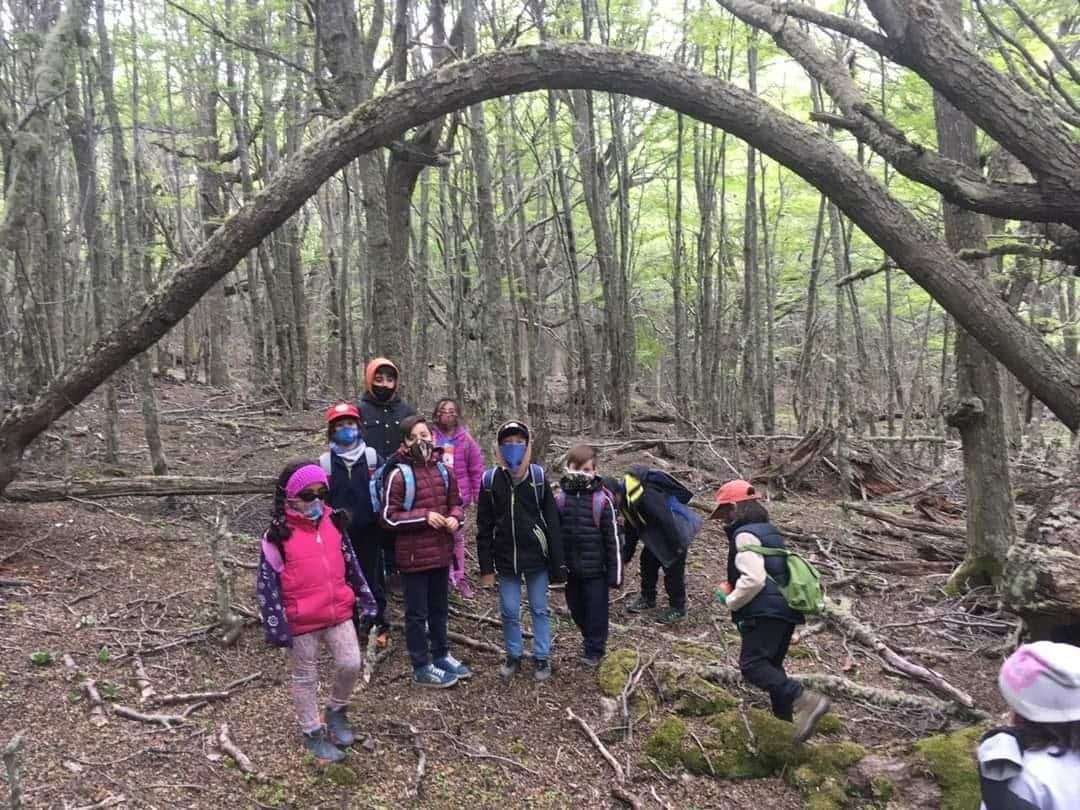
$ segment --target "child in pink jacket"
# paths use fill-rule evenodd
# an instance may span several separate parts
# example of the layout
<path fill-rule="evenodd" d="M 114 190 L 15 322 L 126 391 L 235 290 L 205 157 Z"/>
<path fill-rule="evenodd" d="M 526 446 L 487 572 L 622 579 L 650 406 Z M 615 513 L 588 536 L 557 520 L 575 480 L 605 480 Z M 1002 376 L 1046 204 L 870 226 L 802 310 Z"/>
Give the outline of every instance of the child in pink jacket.
<path fill-rule="evenodd" d="M 304 747 L 320 761 L 333 762 L 346 757 L 342 749 L 354 743 L 354 733 L 345 712 L 363 664 L 352 617 L 357 606 L 366 617 L 374 616 L 376 605 L 345 534 L 349 515 L 344 511 L 332 512 L 327 504 L 328 478 L 318 463 L 305 461 L 290 463 L 280 474 L 275 491 L 272 522 L 263 539 L 257 586 L 257 598 L 268 644 L 290 649 L 292 697 L 303 736 Z M 333 686 L 323 715 L 318 710 L 318 656 L 321 643 L 331 650 L 335 667 Z"/>
<path fill-rule="evenodd" d="M 454 471 L 463 503 L 467 507 L 476 503 L 480 494 L 484 467 L 484 458 L 481 448 L 460 420 L 460 412 L 456 402 L 451 398 L 443 398 L 436 405 L 433 416 L 435 446 L 443 448 L 443 463 Z M 450 587 L 464 598 L 470 598 L 473 593 L 465 568 L 465 543 L 464 532 L 460 527 L 454 536 L 454 560 L 450 570 Z"/>

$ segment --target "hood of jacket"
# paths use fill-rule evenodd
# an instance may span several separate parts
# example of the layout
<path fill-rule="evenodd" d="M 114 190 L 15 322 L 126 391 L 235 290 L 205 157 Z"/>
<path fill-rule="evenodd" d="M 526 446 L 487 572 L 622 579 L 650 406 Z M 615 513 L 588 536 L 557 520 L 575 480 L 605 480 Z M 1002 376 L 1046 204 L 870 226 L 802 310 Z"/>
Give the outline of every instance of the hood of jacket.
<path fill-rule="evenodd" d="M 398 382 L 395 387 L 394 394 L 390 401 L 399 398 L 400 394 L 400 385 L 401 377 L 400 370 L 396 364 L 387 358 L 383 357 L 377 357 L 368 362 L 364 372 L 365 389 L 366 393 L 364 398 L 380 404 L 385 404 L 376 399 L 373 392 L 374 378 L 377 370 L 382 367 L 388 367 L 392 368 L 397 376 Z"/>
<path fill-rule="evenodd" d="M 529 432 L 526 444 L 526 451 L 516 476 L 510 473 L 516 482 L 521 480 L 528 472 L 531 463 L 532 443 L 532 432 L 528 425 L 520 420 L 510 420 L 500 426 L 496 433 L 496 437 L 502 432 L 504 428 L 512 423 L 524 425 Z M 509 466 L 503 456 L 497 438 L 495 439 L 494 456 L 497 465 L 505 469 L 509 472 Z"/>

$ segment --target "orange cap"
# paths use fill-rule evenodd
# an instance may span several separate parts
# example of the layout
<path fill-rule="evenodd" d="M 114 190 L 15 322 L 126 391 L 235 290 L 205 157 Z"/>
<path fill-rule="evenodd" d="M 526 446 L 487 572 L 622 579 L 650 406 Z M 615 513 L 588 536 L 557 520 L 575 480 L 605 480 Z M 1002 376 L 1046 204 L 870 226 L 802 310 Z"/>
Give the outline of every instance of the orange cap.
<path fill-rule="evenodd" d="M 741 479 L 736 479 L 725 483 L 716 491 L 715 500 L 718 505 L 736 504 L 743 501 L 760 499 L 751 483 Z"/>

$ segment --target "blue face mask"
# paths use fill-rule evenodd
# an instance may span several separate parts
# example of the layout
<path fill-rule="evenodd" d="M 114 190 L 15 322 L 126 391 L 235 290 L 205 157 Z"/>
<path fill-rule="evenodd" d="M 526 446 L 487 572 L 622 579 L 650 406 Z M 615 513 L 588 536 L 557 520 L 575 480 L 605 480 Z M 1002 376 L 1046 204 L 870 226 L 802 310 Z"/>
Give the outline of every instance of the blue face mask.
<path fill-rule="evenodd" d="M 517 470 L 521 465 L 524 459 L 528 445 L 520 444 L 507 444 L 500 445 L 500 451 L 510 470 Z"/>
<path fill-rule="evenodd" d="M 343 426 L 334 430 L 332 438 L 333 442 L 337 445 L 344 448 L 348 448 L 356 444 L 360 437 L 359 429 L 355 426 Z"/>
<path fill-rule="evenodd" d="M 320 500 L 316 500 L 311 503 L 306 515 L 311 520 L 317 523 L 322 517 L 324 510 L 322 502 Z"/>

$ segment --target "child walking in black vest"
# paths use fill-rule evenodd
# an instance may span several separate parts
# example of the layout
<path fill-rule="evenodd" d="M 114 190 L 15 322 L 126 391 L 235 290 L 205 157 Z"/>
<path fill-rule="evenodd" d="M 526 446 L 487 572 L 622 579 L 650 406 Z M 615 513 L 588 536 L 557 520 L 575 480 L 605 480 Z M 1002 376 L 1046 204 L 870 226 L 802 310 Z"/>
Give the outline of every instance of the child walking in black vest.
<path fill-rule="evenodd" d="M 622 569 L 615 507 L 612 498 L 597 473 L 595 451 L 590 445 L 578 444 L 568 451 L 566 463 L 566 475 L 560 480 L 560 491 L 556 497 L 559 510 L 565 560 L 568 571 L 565 598 L 572 617 L 583 636 L 582 663 L 589 668 L 596 668 L 605 654 L 609 619 L 609 588 L 621 586 Z"/>
<path fill-rule="evenodd" d="M 828 711 L 830 703 L 824 696 L 805 689 L 785 673 L 784 663 L 795 627 L 805 621 L 803 615 L 789 606 L 781 590 L 789 581 L 785 556 L 766 556 L 754 550 L 761 547 L 783 549 L 784 542 L 751 484 L 740 479 L 724 483 L 716 493 L 717 506 L 712 517 L 723 521 L 728 538 L 727 581 L 723 590 L 717 592 L 716 597 L 729 608 L 742 639 L 739 664 L 741 673 L 747 681 L 769 693 L 773 715 L 796 724 L 795 739 L 801 743 L 812 735 L 820 718 Z"/>

